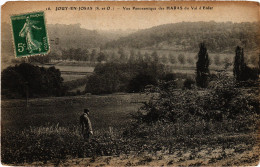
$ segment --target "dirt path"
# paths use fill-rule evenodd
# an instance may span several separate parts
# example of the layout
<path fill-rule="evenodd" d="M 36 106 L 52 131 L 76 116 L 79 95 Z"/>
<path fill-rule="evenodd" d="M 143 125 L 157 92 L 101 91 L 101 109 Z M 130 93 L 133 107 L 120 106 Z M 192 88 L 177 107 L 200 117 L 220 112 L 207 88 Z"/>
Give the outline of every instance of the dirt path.
<path fill-rule="evenodd" d="M 28 166 L 49 165 L 47 166 L 209 166 L 207 165 L 214 166 L 257 166 L 259 163 L 259 147 L 255 146 L 252 150 L 248 151 L 241 152 L 241 153 L 237 152 L 233 149 L 228 149 L 222 150 L 221 147 L 216 147 L 213 151 L 208 148 L 204 148 L 199 151 L 194 153 L 190 151 L 182 152 L 178 151 L 173 154 L 169 155 L 164 155 L 158 151 L 155 155 L 145 153 L 138 155 L 123 155 L 116 157 L 110 156 L 106 156 L 87 158 L 83 158 L 71 159 L 67 160 L 57 163 L 49 163 L 45 164 L 41 163 L 22 164 Z"/>

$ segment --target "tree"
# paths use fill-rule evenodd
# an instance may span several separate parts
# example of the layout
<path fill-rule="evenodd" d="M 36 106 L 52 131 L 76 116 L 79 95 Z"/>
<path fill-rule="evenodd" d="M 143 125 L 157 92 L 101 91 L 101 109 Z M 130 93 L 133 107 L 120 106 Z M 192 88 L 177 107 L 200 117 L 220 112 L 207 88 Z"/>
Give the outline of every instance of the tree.
<path fill-rule="evenodd" d="M 162 63 L 166 64 L 168 61 L 168 57 L 166 55 L 162 55 L 161 60 Z"/>
<path fill-rule="evenodd" d="M 85 54 L 84 55 L 84 59 L 82 60 L 86 61 L 89 61 L 90 57 L 90 53 L 88 49 L 84 50 Z"/>
<path fill-rule="evenodd" d="M 258 69 L 256 68 L 251 68 L 246 65 L 244 58 L 244 53 L 243 48 L 242 48 L 238 46 L 237 45 L 236 52 L 234 63 L 233 74 L 236 79 L 236 81 L 246 81 L 250 79 L 255 80 L 259 79 L 258 78 Z"/>
<path fill-rule="evenodd" d="M 10 97 L 14 98 L 21 97 L 26 97 L 28 93 L 29 98 L 30 97 L 37 97 L 50 96 L 52 95 L 57 96 L 64 95 L 66 90 L 62 83 L 63 79 L 59 70 L 54 67 L 49 67 L 48 69 L 43 67 L 36 66 L 26 63 L 22 63 L 22 64 L 12 67 L 10 66 L 4 70 L 3 69 L 2 76 L 2 84 L 3 94 Z"/>
<path fill-rule="evenodd" d="M 157 82 L 156 78 L 151 75 L 147 74 L 144 74 L 140 73 L 131 80 L 129 81 L 128 90 L 130 92 L 139 92 L 144 90 L 145 86 L 150 85 L 156 85 L 157 83 Z"/>
<path fill-rule="evenodd" d="M 196 82 L 197 86 L 204 88 L 207 87 L 209 74 L 209 60 L 208 56 L 207 49 L 204 43 L 201 43 L 200 46 L 200 50 L 198 54 L 198 60 L 196 64 Z"/>
<path fill-rule="evenodd" d="M 171 64 L 175 64 L 176 63 L 176 59 L 174 55 L 171 54 L 170 53 L 168 57 Z"/>
<path fill-rule="evenodd" d="M 82 48 L 77 48 L 76 50 L 75 48 L 73 55 L 74 53 L 74 60 L 79 61 L 83 59 L 83 53 L 81 49 Z"/>
<path fill-rule="evenodd" d="M 196 84 L 194 83 L 196 82 L 192 79 L 188 78 L 184 81 L 183 86 L 183 88 L 186 89 L 192 89 L 192 85 Z"/>
<path fill-rule="evenodd" d="M 90 61 L 95 62 L 96 60 L 97 53 L 96 49 L 93 49 L 90 56 Z"/>
<path fill-rule="evenodd" d="M 101 51 L 98 55 L 97 60 L 99 62 L 105 61 L 106 58 L 104 53 L 102 52 Z"/>
<path fill-rule="evenodd" d="M 243 70 L 245 68 L 244 57 L 243 49 L 241 47 L 237 46 L 236 51 L 235 51 L 236 53 L 235 57 L 234 62 L 233 74 L 237 81 L 241 81 L 242 80 Z"/>
<path fill-rule="evenodd" d="M 179 60 L 180 64 L 184 65 L 186 63 L 185 56 L 182 54 L 181 53 L 178 57 L 178 62 Z"/>

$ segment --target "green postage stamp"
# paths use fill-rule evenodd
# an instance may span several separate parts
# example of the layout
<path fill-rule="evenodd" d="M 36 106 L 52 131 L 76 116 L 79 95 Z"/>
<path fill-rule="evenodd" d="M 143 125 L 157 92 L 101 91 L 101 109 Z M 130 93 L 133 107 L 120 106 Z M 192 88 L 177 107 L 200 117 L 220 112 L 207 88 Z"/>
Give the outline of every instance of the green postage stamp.
<path fill-rule="evenodd" d="M 49 51 L 49 46 L 47 34 L 45 21 L 44 12 L 33 12 L 35 13 L 30 13 L 12 16 L 11 15 L 11 19 L 13 34 L 14 42 L 16 57 L 30 56 L 35 55 L 40 55 L 47 54 Z"/>

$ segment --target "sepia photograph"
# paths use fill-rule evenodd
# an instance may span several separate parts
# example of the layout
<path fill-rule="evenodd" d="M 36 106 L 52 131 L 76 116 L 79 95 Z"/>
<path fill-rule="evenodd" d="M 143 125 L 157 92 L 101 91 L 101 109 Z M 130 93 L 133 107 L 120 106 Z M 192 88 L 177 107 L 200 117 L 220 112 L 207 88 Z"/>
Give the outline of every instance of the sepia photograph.
<path fill-rule="evenodd" d="M 234 2 L 165 1 L 23 1 L 7 2 L 1 6 L 1 164 L 8 166 L 258 166 L 260 158 L 260 143 L 259 128 L 260 123 L 259 100 L 260 48 L 259 2 L 233 1 Z"/>

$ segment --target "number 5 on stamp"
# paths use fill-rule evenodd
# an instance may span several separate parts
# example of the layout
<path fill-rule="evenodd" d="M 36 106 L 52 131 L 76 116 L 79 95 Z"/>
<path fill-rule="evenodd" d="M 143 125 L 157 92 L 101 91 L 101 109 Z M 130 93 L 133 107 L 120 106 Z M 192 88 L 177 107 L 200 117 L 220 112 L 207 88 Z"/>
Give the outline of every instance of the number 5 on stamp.
<path fill-rule="evenodd" d="M 13 16 L 11 16 L 11 20 L 13 33 L 14 42 L 16 57 L 20 57 L 36 55 L 40 55 L 47 54 L 49 51 L 49 46 L 47 34 L 45 21 L 44 12 L 34 12 L 36 13 L 31 13 Z"/>

